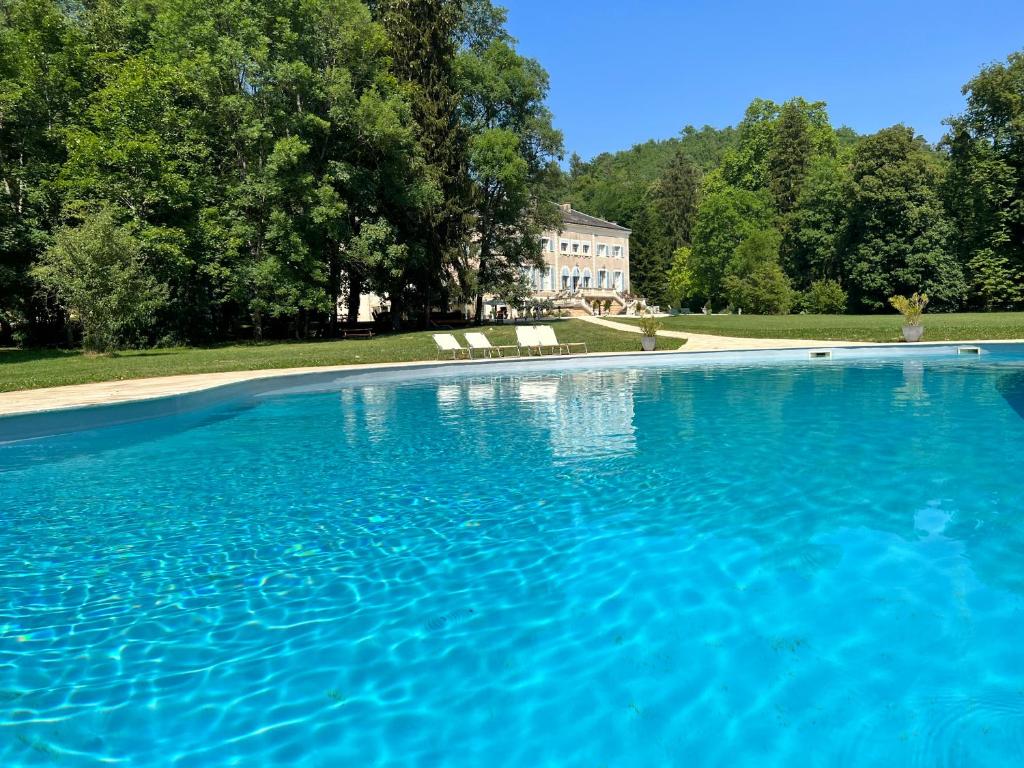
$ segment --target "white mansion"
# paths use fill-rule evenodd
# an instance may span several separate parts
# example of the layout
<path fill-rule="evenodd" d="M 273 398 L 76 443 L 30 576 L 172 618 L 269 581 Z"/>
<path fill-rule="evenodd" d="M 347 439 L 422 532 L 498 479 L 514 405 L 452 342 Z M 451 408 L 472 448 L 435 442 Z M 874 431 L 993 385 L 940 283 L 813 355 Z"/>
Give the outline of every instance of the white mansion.
<path fill-rule="evenodd" d="M 545 267 L 528 271 L 535 298 L 556 300 L 561 304 L 584 303 L 591 306 L 610 301 L 615 313 L 625 308 L 630 287 L 629 268 L 629 244 L 630 230 L 617 224 L 576 211 L 568 204 L 561 204 L 562 225 L 559 231 L 544 232 L 542 244 Z"/>
<path fill-rule="evenodd" d="M 568 203 L 560 205 L 562 224 L 559 230 L 544 232 L 542 237 L 543 269 L 531 268 L 526 272 L 536 300 L 551 300 L 555 306 L 576 314 L 602 312 L 607 301 L 611 314 L 624 312 L 630 302 L 629 240 L 631 231 L 617 224 L 576 211 Z M 359 321 L 368 322 L 387 303 L 375 294 L 367 293 L 360 296 Z M 485 316 L 493 317 L 501 310 L 511 315 L 515 312 L 492 296 L 485 304 Z M 473 306 L 468 304 L 461 308 L 467 316 L 473 312 Z M 339 316 L 343 316 L 345 309 L 339 304 Z"/>

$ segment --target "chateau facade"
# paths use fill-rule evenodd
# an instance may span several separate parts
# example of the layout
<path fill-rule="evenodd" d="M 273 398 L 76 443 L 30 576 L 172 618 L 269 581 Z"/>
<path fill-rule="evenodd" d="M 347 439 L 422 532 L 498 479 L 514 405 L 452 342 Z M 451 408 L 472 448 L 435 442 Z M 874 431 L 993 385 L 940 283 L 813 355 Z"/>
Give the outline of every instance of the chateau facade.
<path fill-rule="evenodd" d="M 585 214 L 572 208 L 569 204 L 561 204 L 562 224 L 560 230 L 545 232 L 541 240 L 545 266 L 528 270 L 528 276 L 536 299 L 577 300 L 593 305 L 609 301 L 621 310 L 626 306 L 626 295 L 630 292 L 629 247 L 630 230 L 615 223 Z"/>

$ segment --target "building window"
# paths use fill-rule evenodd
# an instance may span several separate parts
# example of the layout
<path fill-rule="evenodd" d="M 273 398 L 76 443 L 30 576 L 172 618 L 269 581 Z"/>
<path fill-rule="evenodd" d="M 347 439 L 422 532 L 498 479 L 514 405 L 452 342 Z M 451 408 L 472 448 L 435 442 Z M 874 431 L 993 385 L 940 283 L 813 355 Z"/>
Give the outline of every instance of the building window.
<path fill-rule="evenodd" d="M 572 281 L 571 286 L 573 291 L 578 290 L 580 283 L 580 272 L 578 267 L 574 267 L 572 273 Z"/>
<path fill-rule="evenodd" d="M 623 272 L 619 271 L 615 271 L 613 276 L 614 278 L 614 286 L 616 290 L 623 291 Z"/>
<path fill-rule="evenodd" d="M 597 249 L 597 255 L 603 257 L 607 255 L 607 246 L 604 244 L 598 244 Z"/>
<path fill-rule="evenodd" d="M 592 274 L 589 268 L 585 268 L 582 275 L 583 285 L 583 289 L 590 289 L 592 280 Z"/>
<path fill-rule="evenodd" d="M 580 242 L 578 241 L 573 241 L 572 244 L 572 251 L 574 254 L 578 254 L 580 249 Z"/>
<path fill-rule="evenodd" d="M 621 246 L 612 246 L 612 254 L 613 258 L 620 258 L 622 255 L 622 250 Z"/>
<path fill-rule="evenodd" d="M 582 245 L 583 253 L 584 255 L 588 255 L 590 252 L 590 244 L 588 243 L 583 243 Z"/>
<path fill-rule="evenodd" d="M 544 272 L 543 284 L 543 288 L 549 290 L 554 290 L 554 276 L 552 267 L 548 266 Z"/>
<path fill-rule="evenodd" d="M 607 274 L 606 270 L 599 270 L 597 274 L 597 288 L 602 289 L 607 287 Z"/>
<path fill-rule="evenodd" d="M 560 248 L 562 253 L 568 253 L 569 243 L 567 240 L 562 240 L 560 243 Z"/>
<path fill-rule="evenodd" d="M 563 267 L 561 274 L 561 287 L 564 291 L 569 288 L 570 273 L 567 267 Z"/>
<path fill-rule="evenodd" d="M 541 243 L 542 251 L 549 251 L 550 242 L 549 238 L 545 237 L 541 239 Z"/>

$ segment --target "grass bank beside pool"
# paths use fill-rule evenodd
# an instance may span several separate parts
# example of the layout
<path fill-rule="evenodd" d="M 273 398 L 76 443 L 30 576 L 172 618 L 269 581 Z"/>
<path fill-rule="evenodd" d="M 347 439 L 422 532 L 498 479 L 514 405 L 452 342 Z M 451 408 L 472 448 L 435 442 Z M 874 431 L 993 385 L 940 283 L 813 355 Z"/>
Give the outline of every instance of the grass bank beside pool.
<path fill-rule="evenodd" d="M 896 342 L 902 340 L 901 316 L 893 314 L 883 315 L 797 315 L 775 316 L 741 315 L 684 315 L 660 318 L 663 329 L 734 337 L 862 341 L 867 342 Z M 924 341 L 947 341 L 993 339 L 1024 339 L 1024 312 L 1016 313 L 981 313 L 925 314 L 923 321 L 925 332 Z M 640 321 L 633 318 L 622 318 L 626 323 L 635 324 Z"/>
<path fill-rule="evenodd" d="M 104 381 L 214 372 L 390 362 L 406 362 L 435 359 L 436 348 L 429 332 L 407 332 L 380 336 L 370 339 L 230 345 L 200 348 L 175 348 L 127 351 L 112 355 L 87 354 L 79 351 L 0 349 L 0 392 Z M 584 341 L 592 353 L 639 350 L 639 336 L 575 320 L 551 321 L 560 341 Z M 516 343 L 514 326 L 501 325 L 467 330 L 482 330 L 495 345 Z M 455 331 L 456 336 L 465 347 L 462 331 Z"/>

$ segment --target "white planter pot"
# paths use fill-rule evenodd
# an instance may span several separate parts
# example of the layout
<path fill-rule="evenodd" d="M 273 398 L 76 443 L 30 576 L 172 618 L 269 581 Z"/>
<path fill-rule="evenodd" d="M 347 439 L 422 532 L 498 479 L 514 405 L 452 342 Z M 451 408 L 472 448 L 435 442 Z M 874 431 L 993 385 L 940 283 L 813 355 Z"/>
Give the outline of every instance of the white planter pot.
<path fill-rule="evenodd" d="M 902 328 L 903 335 L 906 342 L 917 342 L 922 339 L 924 332 L 924 327 L 921 325 L 904 325 Z"/>
<path fill-rule="evenodd" d="M 652 336 L 641 336 L 641 344 L 643 351 L 648 351 L 646 352 L 654 351 L 656 347 L 656 337 Z"/>

